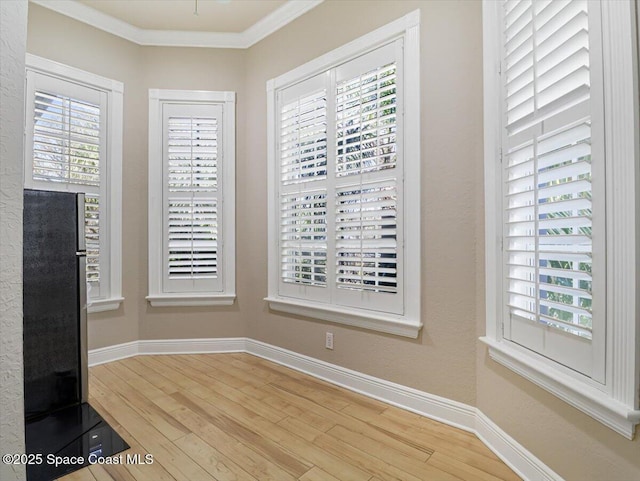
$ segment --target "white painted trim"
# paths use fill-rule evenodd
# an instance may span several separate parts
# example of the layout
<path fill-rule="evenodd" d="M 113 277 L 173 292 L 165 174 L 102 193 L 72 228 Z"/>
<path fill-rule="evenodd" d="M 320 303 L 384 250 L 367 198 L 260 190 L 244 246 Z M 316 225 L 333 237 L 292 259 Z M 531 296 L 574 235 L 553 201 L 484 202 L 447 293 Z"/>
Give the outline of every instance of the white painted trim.
<path fill-rule="evenodd" d="M 109 284 L 107 294 L 104 299 L 95 299 L 91 302 L 100 307 L 102 311 L 118 309 L 124 299 L 122 291 L 122 271 L 123 267 L 122 226 L 123 211 L 122 207 L 123 175 L 123 146 L 124 124 L 124 85 L 119 82 L 112 81 L 112 88 L 108 101 L 108 117 L 109 121 L 108 138 L 108 149 L 109 167 L 107 172 L 106 187 L 108 195 L 108 202 L 107 206 L 109 223 L 108 227 Z"/>
<path fill-rule="evenodd" d="M 139 354 L 139 341 L 132 341 L 126 343 L 89 350 L 88 355 L 88 363 L 89 367 L 98 365 L 123 359 L 135 356 Z"/>
<path fill-rule="evenodd" d="M 636 424 L 640 423 L 640 411 L 631 409 L 602 391 L 548 366 L 533 355 L 528 356 L 516 350 L 510 346 L 510 342 L 499 342 L 487 337 L 481 337 L 481 341 L 489 346 L 489 353 L 492 359 L 517 373 L 612 429 L 628 439 L 633 439 Z"/>
<path fill-rule="evenodd" d="M 499 2 L 483 0 L 484 77 L 485 235 L 486 336 L 480 339 L 488 345 L 491 358 L 531 381 L 629 439 L 633 438 L 636 425 L 640 424 L 640 320 L 640 273 L 638 269 L 640 254 L 640 150 L 637 54 L 634 50 L 633 2 L 599 2 L 602 12 L 602 37 L 603 41 L 606 166 L 607 240 L 606 325 L 607 353 L 605 382 L 599 384 L 544 357 L 534 354 L 503 338 L 502 327 L 503 306 L 501 232 L 502 215 L 500 148 L 501 129 L 500 52 Z"/>
<path fill-rule="evenodd" d="M 188 306 L 220 306 L 233 304 L 236 296 L 235 194 L 236 158 L 235 160 L 236 128 L 236 93 L 231 91 L 209 91 L 154 89 L 149 89 L 149 126 L 148 133 L 149 151 L 148 228 L 149 233 L 148 252 L 149 259 L 148 294 L 147 299 L 153 307 Z M 198 292 L 177 293 L 164 291 L 162 273 L 164 268 L 163 241 L 163 206 L 165 189 L 162 163 L 163 155 L 162 135 L 163 129 L 162 104 L 208 104 L 221 105 L 223 114 L 222 123 L 222 200 L 221 204 L 222 224 L 221 246 L 222 252 L 221 286 L 219 291 L 202 293 Z"/>
<path fill-rule="evenodd" d="M 142 29 L 106 14 L 84 4 L 71 0 L 29 0 L 33 3 L 92 26 L 140 45 L 149 46 L 222 48 L 247 49 L 323 2 L 325 0 L 292 0 L 286 3 L 242 32 L 215 32 L 160 30 Z"/>
<path fill-rule="evenodd" d="M 216 91 L 194 90 L 157 89 L 149 89 L 149 99 L 156 101 L 179 102 L 183 102 L 187 101 L 192 102 L 235 102 L 236 97 L 236 93 L 232 91 Z"/>
<path fill-rule="evenodd" d="M 242 352 L 254 355 L 364 395 L 474 434 L 524 480 L 539 481 L 562 481 L 561 477 L 552 470 L 475 407 L 355 371 L 249 338 L 221 338 L 211 339 L 142 340 L 89 351 L 89 365 L 93 366 L 138 355 L 169 354 L 219 353 Z"/>
<path fill-rule="evenodd" d="M 501 181 L 502 175 L 499 162 L 488 160 L 500 158 L 500 115 L 501 109 L 500 86 L 495 77 L 500 70 L 500 37 L 495 33 L 499 31 L 498 14 L 500 2 L 485 1 L 483 3 L 483 88 L 484 110 L 483 114 L 484 136 L 484 184 L 485 206 L 485 279 L 486 335 L 493 339 L 500 339 L 500 315 L 502 302 L 501 275 L 501 230 L 496 213 L 501 208 Z"/>
<path fill-rule="evenodd" d="M 188 306 L 215 306 L 232 305 L 234 302 L 236 297 L 234 293 L 226 295 L 169 295 L 150 295 L 146 297 L 152 307 L 165 307 Z"/>
<path fill-rule="evenodd" d="M 162 292 L 163 234 L 163 221 L 162 217 L 163 207 L 163 171 L 160 160 L 160 167 L 148 168 L 148 214 L 147 218 L 148 226 L 148 293 L 150 297 L 157 296 Z M 153 159 L 161 159 L 163 150 L 162 145 L 162 108 L 159 96 L 161 91 L 154 89 L 149 89 L 148 146 L 148 165 L 150 165 Z"/>
<path fill-rule="evenodd" d="M 561 477 L 547 466 L 538 458 L 532 453 L 526 449 L 504 431 L 481 411 L 476 408 L 476 414 L 475 433 L 482 442 L 488 447 L 519 476 L 525 480 L 546 481 L 562 481 Z"/>
<path fill-rule="evenodd" d="M 367 396 L 470 432 L 474 432 L 475 422 L 475 408 L 471 406 L 368 375 L 275 346 L 248 338 L 246 352 L 277 363 L 350 390 Z"/>
<path fill-rule="evenodd" d="M 101 192 L 106 192 L 105 212 L 107 221 L 106 256 L 108 263 L 104 270 L 108 273 L 107 285 L 103 288 L 101 279 L 101 292 L 104 297 L 91 299 L 88 311 L 91 313 L 117 309 L 124 300 L 122 296 L 122 172 L 123 150 L 123 107 L 124 83 L 41 57 L 26 53 L 26 69 L 76 84 L 81 84 L 104 92 L 107 96 L 107 137 L 106 141 L 107 165 L 104 182 L 101 177 Z M 25 172 L 25 181 L 29 178 Z M 101 262 L 105 258 L 101 254 Z M 29 162 L 24 163 L 28 168 Z"/>
<path fill-rule="evenodd" d="M 396 38 L 400 38 L 404 35 L 409 35 L 413 38 L 411 31 L 417 32 L 419 37 L 420 10 L 414 10 L 406 15 L 325 54 L 287 72 L 267 82 L 267 88 L 277 90 L 311 77 L 338 65 L 352 58 L 374 50 Z M 420 46 L 412 43 L 410 47 L 414 50 Z M 417 61 L 419 66 L 419 57 Z"/>
<path fill-rule="evenodd" d="M 139 341 L 139 353 L 143 355 L 174 354 L 222 353 L 246 352 L 246 338 L 213 338 L 211 339 L 190 339 L 168 340 L 143 340 Z"/>
<path fill-rule="evenodd" d="M 88 356 L 88 363 L 90 367 L 131 357 L 141 355 L 172 354 L 226 353 L 235 352 L 246 352 L 246 338 L 213 338 L 211 339 L 186 339 L 164 340 L 147 340 L 133 341 L 117 345 L 90 350 Z"/>
<path fill-rule="evenodd" d="M 92 300 L 88 308 L 88 313 L 95 313 L 113 310 L 117 310 L 120 306 L 120 304 L 124 301 L 124 297 L 115 297 L 113 298 Z"/>
<path fill-rule="evenodd" d="M 411 324 L 405 319 L 400 316 L 374 311 L 368 311 L 364 309 L 349 308 L 323 303 L 314 303 L 310 301 L 275 297 L 268 297 L 263 300 L 269 302 L 270 309 L 300 316 L 310 317 L 373 330 L 417 339 L 422 323 Z"/>
<path fill-rule="evenodd" d="M 101 90 L 124 93 L 124 83 L 116 80 L 105 77 L 42 57 L 27 53 L 26 56 L 26 68 L 74 82 L 79 82 L 86 85 L 95 87 Z"/>
<path fill-rule="evenodd" d="M 286 3 L 267 16 L 263 18 L 247 29 L 242 33 L 244 48 L 248 48 L 257 43 L 268 36 L 314 8 L 322 3 L 325 0 L 295 0 Z"/>
<path fill-rule="evenodd" d="M 268 296 L 274 297 L 278 294 L 280 257 L 278 252 L 279 238 L 279 222 L 274 216 L 278 209 L 279 202 L 278 195 L 278 189 L 269 188 L 276 185 L 278 181 L 277 172 L 276 148 L 278 143 L 276 139 L 276 106 L 278 102 L 277 96 L 272 80 L 268 80 L 267 85 L 267 191 L 267 254 L 268 270 L 267 274 L 268 288 Z"/>
<path fill-rule="evenodd" d="M 640 388 L 640 321 L 640 287 L 637 276 L 640 265 L 640 152 L 639 139 L 638 74 L 637 55 L 635 51 L 633 2 L 602 2 L 602 25 L 605 97 L 604 101 L 607 172 L 607 258 L 608 265 L 607 306 L 607 338 L 612 343 L 607 346 L 609 354 L 607 361 L 612 363 L 611 397 L 640 410 L 639 392 Z"/>
<path fill-rule="evenodd" d="M 422 257 L 421 253 L 422 243 L 421 230 L 425 225 L 421 212 L 421 140 L 422 136 L 420 104 L 421 106 L 420 41 L 420 10 L 415 10 L 401 19 L 405 24 L 402 66 L 403 70 L 402 77 L 404 84 L 404 91 L 402 100 L 403 110 L 402 128 L 403 134 L 402 154 L 404 171 L 403 186 L 402 224 L 404 245 L 402 254 L 404 274 L 403 288 L 405 320 L 416 322 L 415 326 L 415 338 L 422 326 L 420 319 L 422 295 L 421 290 Z"/>
<path fill-rule="evenodd" d="M 408 222 L 409 205 L 414 218 L 420 218 L 421 191 L 420 184 L 421 153 L 420 148 L 420 10 L 415 10 L 402 17 L 267 82 L 267 150 L 269 197 L 268 202 L 268 294 L 267 300 L 271 309 L 301 316 L 305 316 L 413 338 L 417 338 L 422 325 L 420 314 L 421 304 L 420 280 L 421 274 L 421 233 L 420 222 Z M 295 298 L 283 290 L 279 269 L 280 260 L 279 221 L 279 200 L 277 122 L 278 97 L 284 89 L 339 67 L 343 63 L 350 61 L 394 42 L 400 43 L 403 38 L 401 50 L 395 56 L 401 72 L 402 90 L 405 99 L 402 103 L 403 115 L 398 123 L 402 125 L 403 138 L 397 145 L 403 160 L 402 170 L 398 174 L 401 178 L 397 183 L 403 215 L 397 222 L 402 232 L 401 262 L 403 275 L 402 282 L 402 303 L 398 302 L 398 308 L 394 311 L 386 304 L 346 307 L 337 301 L 331 286 L 326 287 L 331 295 L 326 297 L 326 302 L 313 302 L 308 298 Z M 331 245 L 327 255 L 331 255 Z"/>

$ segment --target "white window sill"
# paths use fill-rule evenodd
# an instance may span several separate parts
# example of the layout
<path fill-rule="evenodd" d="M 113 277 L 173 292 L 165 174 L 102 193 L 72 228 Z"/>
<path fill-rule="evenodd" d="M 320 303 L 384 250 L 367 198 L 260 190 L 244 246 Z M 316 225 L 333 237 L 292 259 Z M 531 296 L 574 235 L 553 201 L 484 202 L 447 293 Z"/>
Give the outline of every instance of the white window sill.
<path fill-rule="evenodd" d="M 553 394 L 629 439 L 633 439 L 635 426 L 640 423 L 640 411 L 628 406 L 613 398 L 609 394 L 564 373 L 557 369 L 553 369 L 533 355 L 529 355 L 512 346 L 509 341 L 500 341 L 485 337 L 479 339 L 489 347 L 489 354 L 492 359 L 515 372 Z"/>
<path fill-rule="evenodd" d="M 116 310 L 120 307 L 120 304 L 124 301 L 124 297 L 115 297 L 113 298 L 90 300 L 90 305 L 87 306 L 88 313 L 95 313 Z"/>
<path fill-rule="evenodd" d="M 268 302 L 272 310 L 344 324 L 416 339 L 423 324 L 419 322 L 412 322 L 403 317 L 384 313 L 327 305 L 305 301 L 273 297 L 263 299 Z"/>
<path fill-rule="evenodd" d="M 204 295 L 188 294 L 183 295 L 177 294 L 172 294 L 170 295 L 150 295 L 146 297 L 152 307 L 172 307 L 183 306 L 187 307 L 208 306 L 221 306 L 232 305 L 236 298 L 235 294 L 222 294 L 216 295 L 208 294 Z"/>

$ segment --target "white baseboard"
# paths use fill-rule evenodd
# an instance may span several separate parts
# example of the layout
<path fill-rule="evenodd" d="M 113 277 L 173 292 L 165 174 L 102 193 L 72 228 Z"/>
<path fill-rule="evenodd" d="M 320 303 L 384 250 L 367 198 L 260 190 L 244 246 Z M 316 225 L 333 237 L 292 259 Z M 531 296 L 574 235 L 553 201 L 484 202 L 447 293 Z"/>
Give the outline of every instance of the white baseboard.
<path fill-rule="evenodd" d="M 481 411 L 476 408 L 476 426 L 475 433 L 482 442 L 486 445 L 512 469 L 521 477 L 526 480 L 545 481 L 562 481 L 561 477 L 530 452 L 521 445 L 504 431 Z"/>
<path fill-rule="evenodd" d="M 186 339 L 164 340 L 148 340 L 134 341 L 122 344 L 91 350 L 88 354 L 88 363 L 89 367 L 138 355 L 171 354 L 225 353 L 236 352 L 246 352 L 246 338 L 215 338 L 211 339 Z"/>
<path fill-rule="evenodd" d="M 89 350 L 88 356 L 88 361 L 89 367 L 122 359 L 138 355 L 139 353 L 139 340 L 125 343 L 91 350 Z"/>
<path fill-rule="evenodd" d="M 245 352 L 288 367 L 353 391 L 398 407 L 473 433 L 524 480 L 541 481 L 561 481 L 561 477 L 505 432 L 478 409 L 472 406 L 394 383 L 248 338 L 141 340 L 89 351 L 89 365 L 92 366 L 137 355 L 215 353 Z"/>
<path fill-rule="evenodd" d="M 384 380 L 271 345 L 254 340 L 247 339 L 247 352 L 263 358 L 294 369 L 345 388 L 422 415 L 467 431 L 474 432 L 475 428 L 475 408 L 464 404 Z"/>
<path fill-rule="evenodd" d="M 246 352 L 246 338 L 214 338 L 212 339 L 190 339 L 168 340 L 147 340 L 139 341 L 139 353 L 144 355 L 157 354 L 186 354 L 209 353 L 219 353 Z"/>

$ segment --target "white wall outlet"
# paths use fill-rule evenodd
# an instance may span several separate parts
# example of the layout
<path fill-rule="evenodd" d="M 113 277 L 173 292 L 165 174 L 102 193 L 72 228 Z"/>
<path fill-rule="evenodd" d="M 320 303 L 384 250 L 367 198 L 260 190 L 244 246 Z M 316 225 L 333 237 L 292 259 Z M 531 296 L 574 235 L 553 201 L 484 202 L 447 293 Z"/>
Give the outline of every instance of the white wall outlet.
<path fill-rule="evenodd" d="M 333 349 L 334 344 L 333 341 L 334 341 L 333 334 L 332 332 L 326 332 L 325 345 L 326 349 L 334 350 Z"/>

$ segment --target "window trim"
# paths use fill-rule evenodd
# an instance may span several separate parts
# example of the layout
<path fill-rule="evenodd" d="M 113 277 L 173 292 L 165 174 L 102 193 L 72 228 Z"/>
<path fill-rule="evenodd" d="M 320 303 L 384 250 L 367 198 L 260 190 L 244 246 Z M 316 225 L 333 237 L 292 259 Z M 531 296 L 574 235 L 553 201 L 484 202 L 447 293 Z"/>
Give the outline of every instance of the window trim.
<path fill-rule="evenodd" d="M 501 249 L 502 229 L 502 167 L 500 163 L 501 115 L 499 2 L 483 0 L 484 81 L 485 237 L 486 335 L 480 338 L 487 346 L 491 358 L 560 398 L 629 439 L 633 439 L 635 426 L 640 423 L 639 375 L 640 341 L 638 321 L 640 317 L 640 273 L 636 267 L 640 256 L 640 171 L 637 166 L 640 152 L 638 126 L 638 98 L 637 53 L 633 44 L 635 36 L 630 4 L 623 2 L 602 2 L 602 29 L 605 78 L 604 83 L 607 186 L 606 202 L 607 228 L 607 274 L 606 379 L 603 385 L 577 376 L 569 369 L 502 338 L 502 253 Z"/>
<path fill-rule="evenodd" d="M 51 60 L 27 53 L 26 58 L 26 69 L 73 83 L 77 83 L 103 91 L 107 94 L 107 118 L 108 124 L 106 141 L 108 156 L 105 189 L 108 193 L 107 211 L 108 225 L 106 242 L 109 262 L 108 294 L 105 298 L 91 299 L 88 308 L 89 313 L 117 310 L 125 299 L 122 295 L 122 162 L 123 140 L 123 103 L 124 83 L 101 76 Z M 30 114 L 24 117 L 29 118 Z"/>
<path fill-rule="evenodd" d="M 231 91 L 205 91 L 183 90 L 149 89 L 149 182 L 148 247 L 149 265 L 148 294 L 146 298 L 153 307 L 196 306 L 220 306 L 233 304 L 236 298 L 235 285 L 235 113 L 236 93 Z M 184 293 L 164 292 L 162 283 L 163 256 L 163 198 L 164 194 L 162 156 L 163 149 L 162 140 L 163 125 L 162 108 L 163 103 L 186 103 L 223 104 L 223 157 L 224 167 L 222 171 L 223 200 L 222 205 L 222 242 L 224 249 L 222 264 L 223 282 L 222 291 L 209 293 Z"/>
<path fill-rule="evenodd" d="M 420 219 L 420 60 L 420 10 L 416 10 L 359 38 L 267 82 L 267 130 L 268 186 L 273 187 L 278 185 L 276 174 L 278 170 L 275 136 L 276 132 L 276 97 L 278 90 L 324 72 L 329 69 L 375 49 L 392 40 L 404 37 L 404 97 L 413 101 L 405 101 L 404 124 L 404 153 L 405 171 L 414 175 L 404 175 L 404 204 L 411 207 L 411 217 Z M 422 326 L 420 314 L 421 290 L 420 285 L 421 267 L 420 222 L 404 222 L 404 315 L 394 315 L 386 313 L 313 302 L 281 296 L 278 290 L 279 279 L 278 224 L 278 188 L 270 188 L 268 199 L 268 296 L 264 299 L 273 310 L 335 322 L 417 339 Z"/>

